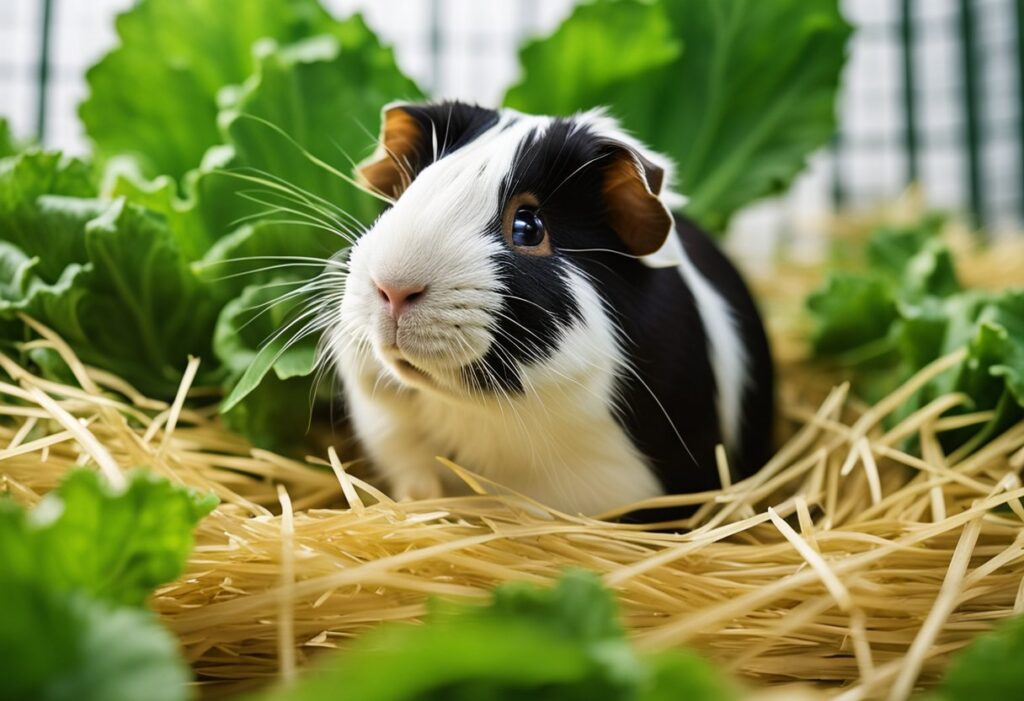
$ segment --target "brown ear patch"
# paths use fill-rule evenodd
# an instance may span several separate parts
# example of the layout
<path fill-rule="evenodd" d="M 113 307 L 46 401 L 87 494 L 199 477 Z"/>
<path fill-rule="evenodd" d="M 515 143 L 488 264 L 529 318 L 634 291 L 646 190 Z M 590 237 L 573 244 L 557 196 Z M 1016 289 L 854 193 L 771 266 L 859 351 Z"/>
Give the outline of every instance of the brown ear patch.
<path fill-rule="evenodd" d="M 386 110 L 382 118 L 383 123 L 378 152 L 357 167 L 356 172 L 359 180 L 373 190 L 393 199 L 397 199 L 411 182 L 416 151 L 424 136 L 419 123 L 402 107 L 393 107 Z"/>
<path fill-rule="evenodd" d="M 631 253 L 640 256 L 647 255 L 659 249 L 670 233 L 673 225 L 672 217 L 655 193 L 660 190 L 664 171 L 643 159 L 639 160 L 632 151 L 621 146 L 612 154 L 611 161 L 605 166 L 602 193 L 610 224 Z"/>

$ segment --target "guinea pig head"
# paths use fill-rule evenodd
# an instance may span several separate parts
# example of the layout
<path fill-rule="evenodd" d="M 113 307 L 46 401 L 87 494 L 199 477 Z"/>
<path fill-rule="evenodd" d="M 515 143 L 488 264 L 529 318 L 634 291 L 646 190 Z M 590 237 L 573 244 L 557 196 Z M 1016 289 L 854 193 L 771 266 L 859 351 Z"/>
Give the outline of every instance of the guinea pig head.
<path fill-rule="evenodd" d="M 613 342 L 614 330 L 605 313 L 607 301 L 588 281 L 588 255 L 595 251 L 622 253 L 620 266 L 640 266 L 638 259 L 660 248 L 674 225 L 664 202 L 671 167 L 620 130 L 615 122 L 597 110 L 567 118 L 538 117 L 449 102 L 420 105 L 394 104 L 384 109 L 381 139 L 375 154 L 357 168 L 358 179 L 391 203 L 352 249 L 335 345 L 346 352 L 372 354 L 388 379 L 413 387 L 464 397 L 528 391 L 531 369 L 550 365 L 558 354 L 573 356 L 571 345 L 599 333 L 602 344 Z"/>

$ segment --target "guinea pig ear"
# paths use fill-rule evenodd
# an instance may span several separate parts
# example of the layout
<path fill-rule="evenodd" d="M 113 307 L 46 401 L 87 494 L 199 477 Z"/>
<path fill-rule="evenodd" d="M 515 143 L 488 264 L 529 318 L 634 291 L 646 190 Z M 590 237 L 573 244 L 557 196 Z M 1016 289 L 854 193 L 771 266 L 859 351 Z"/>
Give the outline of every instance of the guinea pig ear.
<path fill-rule="evenodd" d="M 610 224 L 631 253 L 640 256 L 651 254 L 660 248 L 671 232 L 673 225 L 673 218 L 663 202 L 658 198 L 664 179 L 664 170 L 632 148 L 616 141 L 609 144 L 610 155 L 603 167 L 602 195 Z"/>
<path fill-rule="evenodd" d="M 426 137 L 421 124 L 404 105 L 388 105 L 382 110 L 381 131 L 378 147 L 375 153 L 356 167 L 357 178 L 360 182 L 376 192 L 393 199 L 397 199 L 411 183 L 418 168 L 418 152 Z"/>

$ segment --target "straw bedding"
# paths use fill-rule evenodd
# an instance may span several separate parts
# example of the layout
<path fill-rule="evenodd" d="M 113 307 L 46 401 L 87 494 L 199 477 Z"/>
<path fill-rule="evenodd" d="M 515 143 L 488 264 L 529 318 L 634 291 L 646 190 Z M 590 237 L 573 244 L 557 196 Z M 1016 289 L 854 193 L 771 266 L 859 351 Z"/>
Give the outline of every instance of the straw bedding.
<path fill-rule="evenodd" d="M 322 648 L 335 648 L 383 621 L 416 620 L 430 595 L 481 599 L 495 583 L 513 579 L 547 583 L 569 564 L 596 570 L 619 593 L 627 625 L 642 649 L 691 644 L 755 685 L 813 681 L 816 694 L 845 699 L 899 698 L 936 679 L 949 655 L 999 620 L 1024 610 L 1024 489 L 1018 476 L 1024 465 L 1024 424 L 1017 425 L 973 455 L 945 454 L 937 438 L 943 431 L 986 420 L 986 414 L 943 416 L 964 397 L 944 396 L 889 429 L 882 422 L 914 388 L 957 362 L 958 355 L 940 359 L 876 406 L 862 406 L 836 378 L 802 363 L 801 329 L 788 324 L 772 329 L 782 366 L 783 445 L 770 463 L 754 477 L 714 492 L 660 500 L 700 505 L 681 533 L 659 532 L 556 513 L 520 498 L 487 496 L 488 485 L 454 465 L 478 495 L 398 504 L 361 477 L 358 463 L 343 463 L 333 449 L 302 462 L 252 449 L 217 423 L 214 411 L 189 409 L 184 400 L 196 366 L 191 364 L 172 405 L 144 398 L 118 379 L 81 365 L 62 342 L 40 326 L 34 345 L 57 349 L 76 371 L 77 386 L 58 385 L 31 375 L 5 356 L 0 363 L 15 382 L 0 384 L 0 393 L 23 401 L 0 406 L 0 487 L 22 503 L 35 503 L 74 465 L 92 465 L 117 483 L 123 470 L 142 464 L 176 481 L 216 491 L 223 503 L 198 529 L 197 545 L 184 576 L 155 593 L 154 607 L 178 635 L 207 695 L 217 695 L 294 673 Z M 998 285 L 1006 254 L 966 262 L 967 275 Z M 921 451 L 904 452 L 905 438 L 916 438 Z M 773 290 L 776 298 L 798 299 L 792 290 Z M 796 274 L 773 277 L 795 284 Z"/>

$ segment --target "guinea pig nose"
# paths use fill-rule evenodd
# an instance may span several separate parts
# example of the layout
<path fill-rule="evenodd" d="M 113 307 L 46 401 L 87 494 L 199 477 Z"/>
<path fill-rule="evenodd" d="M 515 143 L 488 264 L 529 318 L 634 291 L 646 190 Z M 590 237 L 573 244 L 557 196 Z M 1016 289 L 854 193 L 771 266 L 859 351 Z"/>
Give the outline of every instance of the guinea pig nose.
<path fill-rule="evenodd" d="M 416 301 L 424 296 L 427 287 L 420 285 L 404 285 L 383 283 L 373 280 L 382 301 L 388 304 L 390 315 L 396 320 Z"/>

